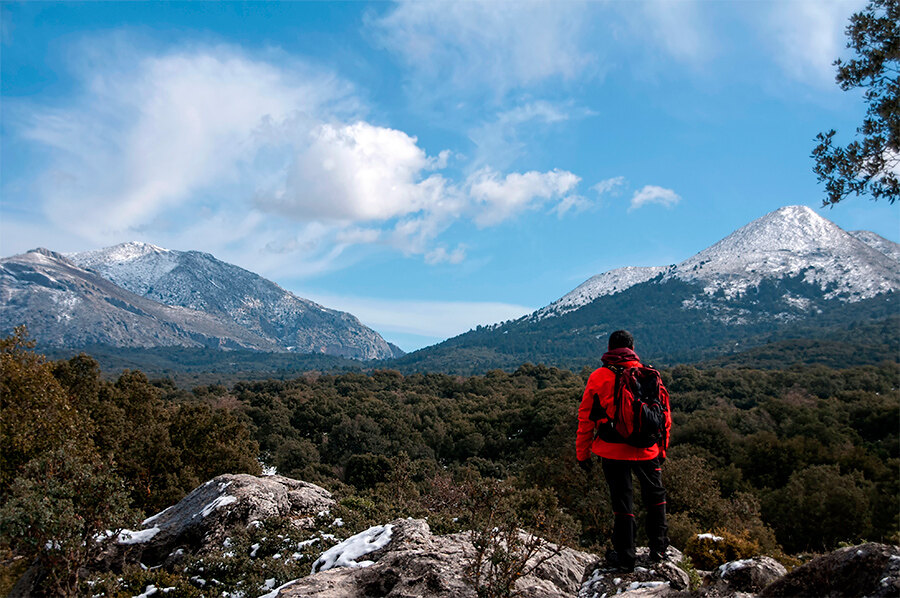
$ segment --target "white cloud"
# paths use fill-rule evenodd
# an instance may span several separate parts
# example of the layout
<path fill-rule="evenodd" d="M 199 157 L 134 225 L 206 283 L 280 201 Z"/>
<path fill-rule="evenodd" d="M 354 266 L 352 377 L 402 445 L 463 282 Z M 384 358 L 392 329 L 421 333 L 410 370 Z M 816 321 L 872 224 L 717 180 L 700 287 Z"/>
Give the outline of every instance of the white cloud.
<path fill-rule="evenodd" d="M 32 109 L 24 124 L 23 135 L 52 149 L 51 177 L 46 177 L 40 187 L 46 213 L 55 222 L 96 240 L 113 239 L 153 218 L 162 211 L 180 206 L 202 189 L 239 184 L 260 172 L 259 164 L 253 164 L 267 139 L 261 133 L 268 127 L 283 127 L 297 120 L 297 115 L 320 113 L 344 99 L 350 86 L 308 69 L 287 70 L 249 57 L 232 48 L 222 46 L 153 56 L 124 55 L 80 74 L 85 82 L 82 95 L 66 107 Z"/>
<path fill-rule="evenodd" d="M 544 173 L 533 171 L 522 173 L 511 173 L 505 177 L 486 167 L 470 176 L 468 182 L 469 193 L 476 204 L 477 213 L 474 221 L 481 226 L 490 226 L 503 221 L 523 211 L 532 209 L 552 199 L 563 199 L 580 181 L 579 177 L 570 172 L 557 169 Z"/>
<path fill-rule="evenodd" d="M 438 174 L 422 180 L 422 174 L 434 163 L 417 144 L 417 140 L 398 130 L 376 126 L 360 121 L 349 125 L 322 124 L 316 127 L 298 145 L 296 154 L 280 189 L 271 194 L 263 194 L 257 198 L 257 204 L 264 209 L 301 220 L 325 219 L 351 222 L 384 220 L 428 209 L 441 200 L 445 182 Z"/>
<path fill-rule="evenodd" d="M 616 195 L 626 182 L 625 176 L 618 176 L 602 180 L 590 188 L 594 190 L 601 196 L 608 193 Z"/>
<path fill-rule="evenodd" d="M 466 256 L 465 247 L 459 246 L 452 251 L 448 251 L 445 247 L 439 247 L 425 254 L 425 262 L 433 265 L 443 263 L 457 264 L 462 262 Z"/>
<path fill-rule="evenodd" d="M 544 100 L 537 100 L 523 103 L 497 113 L 494 119 L 471 129 L 468 136 L 478 149 L 472 163 L 476 169 L 484 166 L 505 167 L 511 164 L 518 158 L 526 153 L 527 147 L 533 140 L 528 139 L 528 145 L 522 138 L 522 130 L 541 130 L 553 125 L 576 119 L 594 115 L 591 110 L 576 106 L 571 102 L 552 102 Z"/>
<path fill-rule="evenodd" d="M 672 190 L 653 185 L 646 185 L 633 194 L 629 208 L 629 211 L 635 210 L 647 204 L 658 204 L 670 208 L 677 204 L 682 198 Z"/>
<path fill-rule="evenodd" d="M 672 57 L 684 63 L 693 64 L 705 62 L 711 58 L 716 46 L 713 41 L 711 28 L 704 17 L 704 9 L 709 9 L 698 2 L 684 1 L 673 2 L 669 0 L 652 0 L 642 3 L 643 10 L 635 11 L 631 3 L 620 5 L 631 14 L 640 14 L 640 20 L 632 20 L 633 36 L 655 46 L 661 47 Z"/>
<path fill-rule="evenodd" d="M 761 24 L 765 37 L 772 42 L 772 56 L 787 74 L 800 81 L 826 86 L 833 86 L 836 72 L 833 64 L 834 60 L 845 53 L 846 38 L 843 31 L 849 23 L 849 17 L 864 6 L 864 0 L 794 0 L 790 2 L 778 2 L 773 4 L 765 22 Z"/>
<path fill-rule="evenodd" d="M 577 195 L 570 195 L 563 198 L 552 210 L 560 219 L 570 212 L 577 213 L 588 209 L 592 204 L 587 198 Z"/>
<path fill-rule="evenodd" d="M 34 189 L 17 190 L 18 196 L 38 199 L 39 209 L 55 228 L 90 248 L 139 238 L 177 249 L 202 249 L 266 275 L 316 274 L 359 258 L 349 248 L 365 244 L 419 256 L 428 264 L 458 263 L 466 259 L 465 247 L 442 244 L 439 238 L 453 223 L 470 218 L 481 227 L 497 224 L 549 202 L 560 202 L 560 215 L 580 205 L 572 192 L 580 178 L 567 171 L 508 173 L 484 169 L 460 182 L 439 173 L 454 156 L 446 149 L 432 156 L 407 132 L 368 122 L 351 86 L 332 74 L 278 54 L 278 63 L 231 46 L 193 46 L 172 51 L 144 52 L 103 39 L 89 48 L 75 73 L 82 85 L 76 93 L 52 106 L 18 103 L 16 133 L 47 150 L 43 173 Z M 529 121 L 558 122 L 569 117 L 571 106 L 535 100 L 501 113 L 498 119 L 510 126 Z"/>
<path fill-rule="evenodd" d="M 501 94 L 512 88 L 534 85 L 550 79 L 572 80 L 584 73 L 596 60 L 588 34 L 587 4 L 580 2 L 468 2 L 436 1 L 397 3 L 385 15 L 370 20 L 370 24 L 383 45 L 394 52 L 415 72 L 422 82 L 440 80 L 443 88 L 448 84 L 453 87 L 480 90 L 486 86 Z"/>

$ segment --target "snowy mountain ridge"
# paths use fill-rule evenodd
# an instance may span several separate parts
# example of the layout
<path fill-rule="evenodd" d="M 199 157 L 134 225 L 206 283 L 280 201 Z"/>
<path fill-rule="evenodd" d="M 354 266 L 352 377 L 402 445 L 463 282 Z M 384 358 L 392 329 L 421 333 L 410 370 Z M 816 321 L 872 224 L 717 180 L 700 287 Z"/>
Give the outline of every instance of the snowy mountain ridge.
<path fill-rule="evenodd" d="M 718 294 L 726 300 L 740 297 L 764 281 L 798 277 L 822 290 L 825 298 L 853 302 L 900 289 L 900 246 L 870 231 L 847 232 L 806 206 L 787 206 L 774 211 L 748 224 L 681 263 L 665 267 L 620 268 L 593 277 L 563 297 L 527 317 L 536 321 L 574 311 L 603 296 L 617 293 L 661 275 L 661 282 L 676 279 L 700 284 L 706 298 Z M 706 304 L 703 295 L 687 302 L 695 307 Z"/>
<path fill-rule="evenodd" d="M 62 346 L 92 344 L 145 347 L 181 345 L 329 354 L 358 359 L 380 359 L 393 357 L 403 353 L 352 315 L 327 308 L 297 296 L 258 275 L 198 251 L 175 251 L 148 244 L 131 242 L 93 251 L 63 255 L 42 248 L 0 261 L 0 323 L 6 330 L 24 322 L 45 343 Z"/>
<path fill-rule="evenodd" d="M 178 266 L 180 252 L 165 249 L 151 244 L 136 242 L 128 242 L 110 247 L 77 253 L 62 254 L 82 268 L 93 270 L 112 282 L 137 294 L 144 295 L 152 288 L 154 283 Z"/>

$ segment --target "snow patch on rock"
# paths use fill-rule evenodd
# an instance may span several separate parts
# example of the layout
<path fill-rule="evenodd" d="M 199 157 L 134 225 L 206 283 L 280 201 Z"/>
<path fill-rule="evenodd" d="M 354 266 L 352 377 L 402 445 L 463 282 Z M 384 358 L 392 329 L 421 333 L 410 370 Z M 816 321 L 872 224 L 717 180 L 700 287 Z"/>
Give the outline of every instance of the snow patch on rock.
<path fill-rule="evenodd" d="M 392 524 L 388 524 L 381 526 L 374 526 L 347 539 L 326 551 L 313 563 L 312 573 L 328 570 L 335 567 L 344 567 L 355 568 L 371 566 L 373 561 L 359 561 L 358 559 L 385 546 L 390 542 L 392 533 Z"/>

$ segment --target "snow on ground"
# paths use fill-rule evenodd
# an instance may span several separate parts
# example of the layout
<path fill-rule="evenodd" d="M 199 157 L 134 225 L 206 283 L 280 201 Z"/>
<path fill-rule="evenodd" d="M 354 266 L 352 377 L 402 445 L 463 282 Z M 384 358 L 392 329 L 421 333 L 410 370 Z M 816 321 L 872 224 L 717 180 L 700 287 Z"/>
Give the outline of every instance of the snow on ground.
<path fill-rule="evenodd" d="M 729 574 L 734 571 L 744 568 L 753 564 L 753 559 L 743 559 L 745 560 L 740 560 L 729 562 L 719 566 L 718 571 L 720 577 L 724 579 Z"/>
<path fill-rule="evenodd" d="M 638 589 L 643 588 L 656 588 L 664 585 L 668 586 L 670 582 L 664 581 L 636 581 L 629 584 L 625 589 L 625 591 L 629 591 Z"/>
<path fill-rule="evenodd" d="M 313 563 L 312 574 L 336 567 L 365 567 L 375 564 L 371 561 L 357 561 L 361 557 L 385 546 L 390 542 L 393 527 L 389 524 L 382 526 L 374 526 L 347 539 L 331 548 L 324 553 Z"/>
<path fill-rule="evenodd" d="M 697 538 L 701 540 L 706 539 L 713 540 L 711 541 L 717 542 L 721 541 L 725 538 L 709 533 L 697 534 Z"/>
<path fill-rule="evenodd" d="M 298 580 L 292 580 L 280 586 L 265 594 L 259 596 L 259 598 L 276 598 L 280 590 L 292 584 Z"/>
<path fill-rule="evenodd" d="M 173 505 L 160 512 L 144 520 L 141 525 L 146 526 L 157 520 L 159 518 L 164 514 L 169 511 L 175 507 L 175 505 Z"/>
<path fill-rule="evenodd" d="M 145 530 L 134 531 L 125 529 L 118 534 L 117 540 L 119 544 L 135 544 L 148 542 L 160 532 L 160 527 L 153 527 Z"/>

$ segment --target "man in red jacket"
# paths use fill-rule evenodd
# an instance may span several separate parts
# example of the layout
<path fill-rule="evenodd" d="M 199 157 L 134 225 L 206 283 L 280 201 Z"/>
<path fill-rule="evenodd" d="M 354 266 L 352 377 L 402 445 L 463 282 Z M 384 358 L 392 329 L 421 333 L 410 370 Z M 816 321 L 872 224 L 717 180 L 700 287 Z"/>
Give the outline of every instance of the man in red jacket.
<path fill-rule="evenodd" d="M 636 525 L 633 509 L 633 491 L 632 474 L 637 475 L 640 482 L 643 502 L 647 510 L 646 529 L 649 540 L 652 561 L 662 560 L 668 543 L 666 519 L 666 494 L 661 479 L 661 464 L 665 459 L 665 448 L 655 444 L 648 448 L 638 448 L 622 442 L 608 442 L 595 436 L 596 422 L 590 419 L 595 394 L 607 414 L 613 414 L 614 389 L 616 374 L 608 366 L 626 368 L 640 365 L 639 357 L 634 351 L 634 341 L 631 334 L 620 329 L 610 335 L 607 352 L 601 357 L 604 366 L 594 371 L 588 379 L 579 410 L 576 449 L 578 464 L 587 472 L 592 468 L 591 453 L 601 457 L 603 471 L 609 488 L 614 516 L 613 549 L 607 553 L 607 564 L 621 572 L 633 571 L 635 560 L 635 539 Z M 666 438 L 671 425 L 671 416 L 666 412 Z"/>

